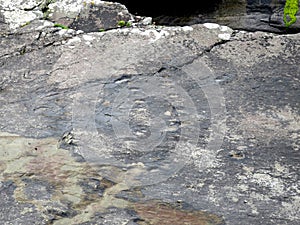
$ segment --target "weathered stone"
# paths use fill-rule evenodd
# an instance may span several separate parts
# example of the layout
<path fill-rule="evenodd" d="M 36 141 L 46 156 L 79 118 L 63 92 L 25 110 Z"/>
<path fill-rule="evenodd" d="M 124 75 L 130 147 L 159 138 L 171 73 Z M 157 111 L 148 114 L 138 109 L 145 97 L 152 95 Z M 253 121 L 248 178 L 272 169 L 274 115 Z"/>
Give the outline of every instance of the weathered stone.
<path fill-rule="evenodd" d="M 88 1 L 83 0 L 79 1 L 72 1 L 68 2 L 64 1 L 56 1 L 49 5 L 49 19 L 57 23 L 62 24 L 74 29 L 78 30 L 82 30 L 86 32 L 90 32 L 115 28 L 119 26 L 119 21 L 132 22 L 134 21 L 133 16 L 128 12 L 127 8 L 119 3 L 115 3 L 103 1 Z"/>
<path fill-rule="evenodd" d="M 11 29 L 9 21 L 4 26 L 5 30 L 1 32 L 0 79 L 0 192 L 2 203 L 0 207 L 0 219 L 3 224 L 163 224 L 179 224 L 183 222 L 191 224 L 271 224 L 296 225 L 300 224 L 299 161 L 300 156 L 299 61 L 300 34 L 279 35 L 272 33 L 239 31 L 214 23 L 196 24 L 192 26 L 160 26 L 148 24 L 134 24 L 130 27 L 121 27 L 103 32 L 86 32 L 54 27 L 51 21 L 35 20 L 25 26 Z M 69 1 L 70 9 L 80 7 L 82 2 Z"/>
<path fill-rule="evenodd" d="M 21 27 L 26 26 L 36 20 L 39 20 L 45 18 L 53 22 L 52 27 L 55 23 L 59 26 L 63 26 L 75 29 L 76 30 L 82 30 L 87 32 L 111 29 L 116 28 L 120 26 L 119 21 L 124 21 L 129 25 L 134 22 L 134 17 L 130 14 L 125 6 L 119 3 L 115 3 L 111 2 L 98 0 L 94 1 L 78 0 L 71 0 L 67 1 L 63 0 L 53 0 L 27 1 L 24 5 L 22 0 L 5 1 L 3 0 L 0 3 L 0 23 L 3 28 L 2 30 L 14 31 Z"/>
<path fill-rule="evenodd" d="M 0 15 L 4 16 L 4 20 L 3 22 L 9 26 L 10 30 L 14 30 L 31 22 L 31 21 L 41 19 L 43 16 L 42 12 L 38 9 L 38 6 L 44 1 L 42 0 L 29 0 L 31 1 L 15 0 L 9 1 L 1 0 L 0 3 Z"/>

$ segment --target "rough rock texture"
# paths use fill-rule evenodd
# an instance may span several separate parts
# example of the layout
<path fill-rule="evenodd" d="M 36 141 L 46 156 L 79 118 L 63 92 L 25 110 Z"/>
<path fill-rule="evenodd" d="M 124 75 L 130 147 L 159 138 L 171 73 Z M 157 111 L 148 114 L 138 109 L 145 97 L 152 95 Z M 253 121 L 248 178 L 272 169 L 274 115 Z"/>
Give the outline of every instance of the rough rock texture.
<path fill-rule="evenodd" d="M 112 29 L 120 26 L 119 21 L 130 22 L 134 21 L 134 17 L 130 14 L 125 6 L 118 3 L 97 0 L 93 1 L 79 0 L 50 0 L 28 1 L 24 4 L 22 0 L 16 0 L 12 1 L 0 0 L 0 25 L 4 28 L 0 30 L 5 30 L 9 29 L 14 31 L 18 28 L 26 26 L 33 21 L 44 19 L 50 21 L 59 26 L 62 25 L 77 30 L 81 30 L 87 32 Z"/>
<path fill-rule="evenodd" d="M 281 35 L 269 33 L 239 31 L 213 23 L 197 24 L 191 26 L 177 27 L 146 25 L 145 20 L 135 21 L 128 27 L 115 27 L 103 32 L 93 32 L 55 27 L 53 22 L 37 17 L 25 26 L 6 13 L 9 7 L 22 10 L 25 6 L 31 8 L 22 11 L 38 15 L 44 2 L 33 1 L 27 5 L 15 0 L 8 6 L 5 1 L 1 1 L 1 28 L 0 74 L 0 217 L 1 224 L 77 224 L 142 225 L 151 224 L 182 225 L 265 224 L 298 225 L 300 204 L 299 178 L 300 142 L 300 81 L 299 56 L 300 34 Z M 111 15 L 119 15 L 127 11 L 123 5 L 100 2 L 87 2 L 93 16 L 95 7 L 106 9 L 107 4 L 113 8 Z M 81 1 L 65 1 L 67 8 L 61 7 L 60 18 L 70 18 L 70 9 L 83 6 Z M 80 24 L 94 24 L 88 27 L 99 29 L 102 16 L 91 23 L 92 17 L 82 17 Z"/>

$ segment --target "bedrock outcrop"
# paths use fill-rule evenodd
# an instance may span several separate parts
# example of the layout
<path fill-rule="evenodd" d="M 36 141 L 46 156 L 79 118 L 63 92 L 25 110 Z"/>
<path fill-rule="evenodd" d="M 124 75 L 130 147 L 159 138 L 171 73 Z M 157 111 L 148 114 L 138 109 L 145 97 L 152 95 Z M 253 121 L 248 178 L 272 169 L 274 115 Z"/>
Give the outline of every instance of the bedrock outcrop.
<path fill-rule="evenodd" d="M 300 223 L 299 211 L 300 203 L 299 180 L 300 138 L 299 93 L 300 81 L 299 56 L 300 34 L 283 35 L 261 31 L 251 32 L 242 31 L 214 23 L 201 23 L 188 26 L 167 26 L 151 24 L 151 18 L 133 15 L 122 4 L 99 1 L 26 1 L 0 1 L 1 16 L 0 49 L 0 224 L 137 224 L 141 225 L 150 224 L 216 224 L 268 224 L 295 225 Z M 106 20 L 102 12 L 106 12 L 112 20 Z"/>

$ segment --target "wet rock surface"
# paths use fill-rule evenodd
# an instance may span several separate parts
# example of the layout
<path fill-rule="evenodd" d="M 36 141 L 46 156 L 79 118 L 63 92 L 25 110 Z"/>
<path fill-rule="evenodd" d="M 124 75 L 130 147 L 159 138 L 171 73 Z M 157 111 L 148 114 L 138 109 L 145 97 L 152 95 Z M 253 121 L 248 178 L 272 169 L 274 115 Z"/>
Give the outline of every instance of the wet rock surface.
<path fill-rule="evenodd" d="M 98 1 L 28 1 L 26 5 L 16 0 L 9 3 L 0 0 L 0 38 L 1 42 L 0 61 L 0 185 L 0 220 L 2 224 L 184 224 L 281 224 L 295 225 L 300 223 L 299 211 L 300 205 L 299 177 L 300 143 L 300 95 L 299 56 L 300 34 L 281 35 L 273 33 L 240 31 L 213 23 L 196 24 L 189 26 L 162 26 L 149 23 L 151 19 L 131 15 L 123 5 Z M 16 14 L 20 10 L 29 17 L 16 20 L 8 12 Z M 56 22 L 64 26 L 54 26 Z"/>

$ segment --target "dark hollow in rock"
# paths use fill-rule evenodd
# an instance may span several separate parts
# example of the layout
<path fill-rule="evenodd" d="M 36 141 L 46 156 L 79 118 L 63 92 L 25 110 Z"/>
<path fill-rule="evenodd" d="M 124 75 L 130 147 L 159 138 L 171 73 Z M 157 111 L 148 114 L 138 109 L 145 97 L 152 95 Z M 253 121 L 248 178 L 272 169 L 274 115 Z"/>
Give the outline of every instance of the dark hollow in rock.
<path fill-rule="evenodd" d="M 276 33 L 298 33 L 300 29 L 300 12 L 297 13 L 298 20 L 288 28 L 286 26 L 283 20 L 283 11 L 286 0 L 279 0 L 275 1 L 269 0 L 223 0 L 201 1 L 186 1 L 178 3 L 170 0 L 164 1 L 149 1 L 149 2 L 129 0 L 118 0 L 117 2 L 124 4 L 126 6 L 130 13 L 139 16 L 145 16 L 152 17 L 152 21 L 157 25 L 180 26 L 190 25 L 210 22 L 228 26 L 234 29 L 250 31 L 264 31 Z"/>
<path fill-rule="evenodd" d="M 156 0 L 152 1 L 148 1 L 126 0 L 118 0 L 117 2 L 124 4 L 132 14 L 155 17 L 163 15 L 170 16 L 183 16 L 196 15 L 202 13 L 207 13 L 211 12 L 215 10 L 218 4 L 222 3 L 222 0 L 200 1 L 189 0 L 184 2 L 179 2 L 167 0 L 161 1 Z"/>

